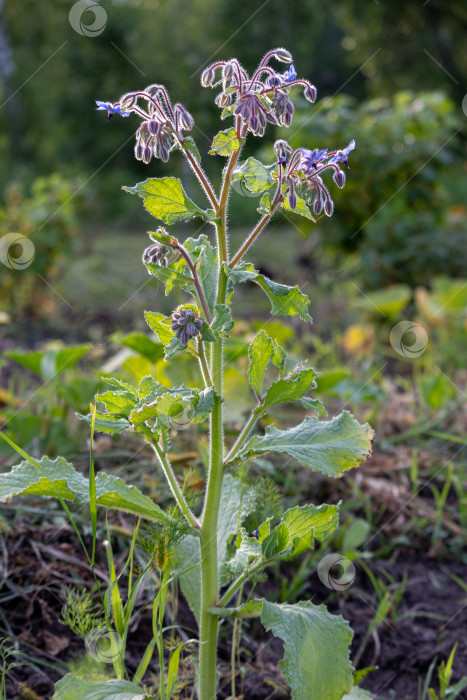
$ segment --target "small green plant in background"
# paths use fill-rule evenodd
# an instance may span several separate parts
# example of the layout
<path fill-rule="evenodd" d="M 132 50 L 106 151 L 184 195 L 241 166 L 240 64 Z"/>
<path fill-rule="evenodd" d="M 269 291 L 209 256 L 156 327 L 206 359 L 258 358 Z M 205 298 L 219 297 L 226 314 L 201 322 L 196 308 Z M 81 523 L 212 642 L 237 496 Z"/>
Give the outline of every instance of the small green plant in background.
<path fill-rule="evenodd" d="M 125 511 L 152 523 L 159 534 L 156 540 L 166 544 L 159 589 L 153 601 L 153 636 L 135 673 L 125 665 L 125 650 L 138 594 L 148 583 L 154 568 L 154 552 L 135 571 L 136 532 L 124 567 L 118 572 L 109 539 L 105 542 L 110 581 L 103 603 L 114 677 L 97 680 L 71 673 L 57 684 L 55 699 L 127 696 L 170 698 L 177 681 L 182 645 L 172 645 L 168 659 L 164 643 L 168 584 L 176 579 L 199 625 L 196 684 L 199 700 L 214 700 L 217 692 L 217 646 L 220 621 L 259 617 L 265 628 L 284 642 L 285 654 L 280 666 L 296 700 L 319 700 L 369 696 L 355 687 L 349 652 L 352 633 L 346 620 L 309 601 L 273 603 L 264 598 L 243 597 L 245 583 L 272 564 L 300 556 L 333 533 L 338 525 L 340 505 L 297 505 L 282 513 L 273 498 L 269 511 L 258 515 L 265 503 L 258 503 L 260 492 L 250 474 L 250 464 L 268 454 L 280 455 L 285 467 L 292 459 L 307 468 L 333 478 L 360 464 L 370 452 L 373 431 L 346 412 L 326 420 L 322 403 L 311 395 L 319 375 L 305 361 L 293 364 L 280 344 L 261 328 L 249 345 L 247 378 L 251 389 L 251 411 L 232 441 L 224 438 L 229 406 L 223 385 L 233 359 L 226 342 L 234 326 L 232 304 L 237 286 L 251 281 L 268 296 L 272 315 L 311 322 L 308 297 L 297 287 L 275 282 L 257 270 L 245 257 L 277 210 L 295 214 L 309 221 L 333 214 L 334 206 L 329 186 L 345 186 L 345 167 L 355 142 L 340 150 L 328 150 L 322 142 L 315 149 L 293 148 L 283 139 L 276 141 L 268 164 L 251 157 L 239 160 L 248 135 L 263 136 L 268 124 L 290 127 L 294 111 L 290 90 L 300 88 L 308 101 L 314 103 L 317 89 L 306 80 L 298 79 L 288 50 L 277 49 L 268 52 L 250 76 L 236 59 L 215 62 L 202 73 L 201 85 L 219 89 L 215 101 L 232 125 L 215 135 L 209 154 L 227 159 L 218 193 L 209 182 L 191 132 L 195 121 L 182 104 L 173 104 L 164 86 L 157 84 L 122 96 L 117 103 L 98 102 L 98 108 L 110 117 L 135 115 L 141 120 L 136 132 L 135 157 L 148 165 L 154 157 L 166 162 L 177 151 L 187 160 L 207 198 L 206 209 L 188 197 L 180 179 L 169 177 L 151 178 L 125 190 L 142 198 L 147 211 L 163 224 L 150 234 L 151 243 L 142 256 L 148 271 L 170 291 L 175 288 L 185 291 L 188 299 L 168 316 L 149 309 L 144 317 L 164 348 L 167 363 L 181 354 L 191 359 L 193 382 L 169 388 L 152 376 L 144 376 L 136 387 L 121 380 L 106 378 L 107 390 L 98 393 L 89 413 L 83 416 L 93 430 L 115 435 L 129 429 L 151 445 L 177 505 L 169 511 L 118 477 L 95 471 L 91 448 L 90 474 L 87 479 L 63 458 L 34 460 L 5 435 L 6 441 L 24 457 L 24 461 L 0 479 L 0 500 L 23 494 L 57 496 L 74 524 L 68 501 L 89 507 L 93 540 L 92 553 L 85 552 L 91 566 L 96 562 L 97 506 Z M 208 464 L 202 509 L 199 513 L 174 472 L 168 450 L 177 432 L 209 422 Z M 232 190 L 260 196 L 257 221 L 236 252 L 230 250 L 227 211 Z M 282 430 L 271 423 L 276 407 L 295 402 L 307 413 L 299 424 Z M 199 218 L 210 232 L 181 241 L 175 236 L 177 224 Z M 128 586 L 123 593 L 124 571 Z M 263 432 L 263 418 L 270 423 Z"/>

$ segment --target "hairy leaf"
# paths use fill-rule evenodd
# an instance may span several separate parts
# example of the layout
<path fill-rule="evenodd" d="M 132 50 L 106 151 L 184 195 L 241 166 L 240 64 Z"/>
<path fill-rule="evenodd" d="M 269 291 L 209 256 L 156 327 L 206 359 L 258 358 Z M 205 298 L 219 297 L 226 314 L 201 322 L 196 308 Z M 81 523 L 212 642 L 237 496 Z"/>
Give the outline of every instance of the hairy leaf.
<path fill-rule="evenodd" d="M 146 311 L 144 313 L 145 319 L 150 328 L 152 329 L 162 344 L 166 346 L 172 341 L 176 334 L 171 329 L 171 318 L 163 315 L 162 313 Z"/>
<path fill-rule="evenodd" d="M 156 218 L 161 220 L 167 224 L 172 224 L 182 220 L 188 220 L 196 216 L 204 216 L 204 212 L 188 198 L 183 189 L 181 182 L 178 178 L 170 177 L 164 177 L 162 178 L 150 178 L 132 187 L 125 186 L 123 189 L 133 194 L 137 194 L 143 198 L 145 208 Z"/>
<path fill-rule="evenodd" d="M 211 148 L 209 152 L 210 154 L 215 155 L 229 156 L 233 152 L 239 149 L 244 140 L 244 139 L 238 137 L 236 133 L 235 128 L 231 127 L 231 128 L 221 131 L 214 137 Z"/>
<path fill-rule="evenodd" d="M 72 674 L 68 674 L 58 681 L 55 687 L 55 692 L 52 700 L 153 700 L 153 696 L 150 696 L 143 692 L 139 686 L 128 681 L 122 680 L 98 681 L 85 679 Z"/>
<path fill-rule="evenodd" d="M 269 189 L 274 181 L 272 174 L 272 170 L 276 165 L 266 167 L 262 163 L 253 157 L 251 157 L 235 168 L 232 178 L 233 182 L 238 181 L 248 190 L 253 193 L 260 193 Z"/>
<path fill-rule="evenodd" d="M 248 353 L 250 362 L 248 373 L 248 377 L 250 385 L 258 396 L 263 396 L 263 385 L 264 375 L 268 364 L 272 357 L 274 350 L 274 343 L 264 330 L 261 330 L 250 344 Z"/>
<path fill-rule="evenodd" d="M 257 410 L 263 411 L 272 407 L 278 404 L 296 401 L 304 397 L 307 392 L 314 386 L 315 371 L 310 368 L 297 371 L 290 374 L 285 378 L 273 382 L 266 392 L 265 398 L 261 405 Z"/>
<path fill-rule="evenodd" d="M 338 507 L 325 504 L 317 506 L 311 504 L 302 507 L 298 506 L 286 511 L 282 518 L 282 522 L 287 526 L 290 539 L 289 545 L 293 548 L 288 558 L 294 557 L 299 555 L 308 549 L 313 549 L 313 544 L 315 539 L 321 541 L 327 538 L 338 527 Z"/>
<path fill-rule="evenodd" d="M 283 660 L 279 664 L 292 691 L 292 700 L 340 700 L 353 686 L 352 667 L 349 658 L 349 648 L 352 638 L 352 632 L 347 621 L 340 616 L 330 614 L 324 605 L 314 605 L 310 602 L 301 602 L 293 605 L 285 604 L 275 604 L 263 600 L 261 619 L 265 628 L 284 642 L 285 651 Z"/>
<path fill-rule="evenodd" d="M 247 444 L 240 454 L 243 459 L 254 456 L 268 453 L 281 454 L 287 454 L 302 464 L 309 467 L 314 471 L 319 471 L 329 476 L 337 477 L 347 470 L 358 466 L 371 451 L 371 441 L 373 437 L 373 431 L 368 424 L 361 425 L 348 412 L 344 412 L 330 421 L 322 421 L 314 417 L 308 417 L 300 424 L 287 430 L 279 430 L 273 426 L 269 426 L 263 437 L 253 437 Z"/>
<path fill-rule="evenodd" d="M 286 211 L 294 213 L 304 217 L 316 223 L 316 220 L 313 216 L 309 208 L 306 203 L 301 197 L 297 196 L 297 203 L 295 209 L 291 209 L 287 196 L 283 201 L 281 205 Z"/>
<path fill-rule="evenodd" d="M 250 281 L 255 282 L 265 291 L 271 303 L 271 310 L 274 315 L 285 316 L 289 316 L 299 314 L 304 321 L 311 322 L 312 320 L 307 311 L 310 302 L 307 296 L 300 292 L 297 286 L 293 287 L 276 283 L 256 271 L 254 267 L 251 263 L 242 263 L 234 268 L 224 267 L 225 271 L 229 278 L 231 291 L 233 283 L 242 283 Z"/>
<path fill-rule="evenodd" d="M 79 504 L 89 503 L 89 481 L 75 470 L 71 464 L 61 457 L 51 460 L 47 456 L 37 461 L 39 468 L 28 461 L 24 461 L 16 466 L 8 473 L 0 475 L 0 502 L 4 502 L 15 496 L 26 495 L 36 495 L 58 497 L 75 502 Z M 96 476 L 96 494 L 97 504 L 105 507 L 128 512 L 152 521 L 162 523 L 174 522 L 172 518 L 166 514 L 149 498 L 141 493 L 136 487 L 127 485 L 123 480 L 115 476 L 99 472 Z"/>

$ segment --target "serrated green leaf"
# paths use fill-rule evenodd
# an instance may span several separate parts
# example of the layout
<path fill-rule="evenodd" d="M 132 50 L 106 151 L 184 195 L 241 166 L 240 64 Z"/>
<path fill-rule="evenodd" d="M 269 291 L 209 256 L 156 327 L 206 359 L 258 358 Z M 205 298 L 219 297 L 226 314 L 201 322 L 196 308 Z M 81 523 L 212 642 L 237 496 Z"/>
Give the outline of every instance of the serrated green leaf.
<path fill-rule="evenodd" d="M 310 368 L 291 373 L 286 378 L 275 380 L 267 390 L 263 401 L 261 405 L 257 410 L 261 412 L 281 403 L 293 402 L 302 398 L 314 385 L 314 381 L 316 374 L 314 370 Z"/>
<path fill-rule="evenodd" d="M 288 529 L 285 524 L 281 523 L 278 527 L 274 528 L 261 542 L 262 551 L 262 555 L 265 560 L 271 560 L 280 557 L 281 554 L 289 550 L 291 543 Z"/>
<path fill-rule="evenodd" d="M 139 686 L 127 681 L 123 680 L 98 681 L 85 679 L 68 673 L 65 677 L 58 681 L 55 687 L 55 692 L 52 700 L 153 700 L 153 696 L 150 696 L 143 692 Z"/>
<path fill-rule="evenodd" d="M 105 382 L 110 385 L 116 387 L 120 391 L 126 392 L 127 396 L 130 397 L 138 398 L 138 394 L 134 387 L 127 383 L 122 380 L 110 377 L 105 377 Z"/>
<path fill-rule="evenodd" d="M 170 177 L 162 178 L 150 178 L 132 187 L 125 186 L 123 189 L 133 194 L 138 194 L 144 201 L 144 205 L 148 212 L 158 219 L 167 224 L 172 224 L 181 220 L 186 221 L 191 219 L 196 216 L 204 216 L 204 212 L 189 199 L 183 189 L 181 182 L 178 178 Z"/>
<path fill-rule="evenodd" d="M 221 131 L 214 137 L 209 154 L 216 155 L 228 156 L 232 153 L 240 148 L 244 140 L 236 135 L 235 128 L 231 127 L 231 128 Z"/>
<path fill-rule="evenodd" d="M 230 307 L 225 304 L 219 304 L 215 306 L 215 314 L 213 320 L 211 324 L 211 330 L 218 335 L 224 336 L 233 328 L 234 324 L 231 312 Z"/>
<path fill-rule="evenodd" d="M 201 162 L 201 157 L 197 145 L 192 137 L 184 137 L 182 146 L 183 150 L 187 150 L 191 152 L 198 164 Z"/>
<path fill-rule="evenodd" d="M 253 193 L 261 193 L 270 188 L 274 181 L 272 170 L 273 166 L 266 167 L 259 161 L 253 157 L 250 157 L 241 164 L 236 167 L 231 178 L 233 182 L 237 181 L 248 190 Z"/>
<path fill-rule="evenodd" d="M 368 424 L 362 425 L 347 412 L 343 413 L 329 421 L 322 421 L 314 417 L 308 417 L 300 424 L 287 430 L 279 430 L 273 426 L 268 427 L 263 437 L 253 437 L 239 455 L 242 459 L 268 453 L 281 454 L 287 454 L 305 466 L 333 477 L 341 476 L 344 471 L 358 466 L 371 451 L 371 441 L 373 437 L 373 431 Z"/>
<path fill-rule="evenodd" d="M 263 329 L 256 336 L 250 344 L 248 353 L 250 362 L 248 373 L 248 379 L 251 387 L 260 398 L 263 394 L 263 385 L 264 375 L 268 364 L 272 357 L 274 350 L 274 342 Z"/>
<path fill-rule="evenodd" d="M 295 557 L 301 554 L 308 549 L 313 549 L 313 544 L 315 539 L 321 541 L 327 538 L 338 527 L 338 507 L 330 505 L 324 504 L 318 507 L 310 504 L 302 507 L 298 506 L 287 511 L 282 518 L 282 522 L 287 526 L 292 547 L 292 551 L 287 558 Z"/>
<path fill-rule="evenodd" d="M 330 614 L 324 605 L 315 606 L 310 602 L 301 602 L 293 605 L 285 604 L 274 604 L 264 600 L 262 608 L 261 620 L 266 629 L 283 641 L 285 650 L 284 658 L 279 664 L 292 691 L 292 700 L 341 700 L 344 694 L 350 691 L 353 685 L 352 668 L 349 658 L 349 649 L 352 638 L 352 632 L 347 621 L 340 616 Z"/>
<path fill-rule="evenodd" d="M 119 434 L 129 427 L 131 425 L 127 419 L 122 417 L 115 417 L 99 413 L 95 413 L 94 428 L 96 431 L 108 434 Z M 84 415 L 80 413 L 76 413 L 76 415 L 79 419 L 84 420 L 90 425 L 92 424 L 92 409 L 90 414 Z"/>
<path fill-rule="evenodd" d="M 128 417 L 135 404 L 136 398 L 126 392 L 118 391 L 109 391 L 101 394 L 97 394 L 96 399 L 98 403 L 104 404 L 108 414 L 112 416 Z"/>
<path fill-rule="evenodd" d="M 261 556 L 262 550 L 261 543 L 254 538 L 249 536 L 248 532 L 242 528 L 237 536 L 236 545 L 237 549 L 233 557 L 225 563 L 226 570 L 236 577 L 243 573 L 248 567 L 249 562 L 254 558 Z"/>
<path fill-rule="evenodd" d="M 287 357 L 285 350 L 276 342 L 275 342 L 273 354 L 271 360 L 275 366 L 279 369 L 280 375 L 282 376 L 285 370 L 285 366 Z"/>
<path fill-rule="evenodd" d="M 204 321 L 200 335 L 202 340 L 206 342 L 216 342 L 217 338 L 216 336 L 211 329 L 211 327 Z"/>
<path fill-rule="evenodd" d="M 172 322 L 170 317 L 164 316 L 163 314 L 156 312 L 145 311 L 144 314 L 145 319 L 148 325 L 154 332 L 164 346 L 166 346 L 172 341 L 176 334 L 170 328 Z"/>
<path fill-rule="evenodd" d="M 238 607 L 226 607 L 222 608 L 216 607 L 210 608 L 209 612 L 214 615 L 221 617 L 242 618 L 247 618 L 258 617 L 261 615 L 263 600 L 261 599 L 253 599 Z"/>
<path fill-rule="evenodd" d="M 297 203 L 295 209 L 291 209 L 287 197 L 282 201 L 281 207 L 286 211 L 294 213 L 310 220 L 316 223 L 316 220 L 313 216 L 309 208 L 306 203 L 301 197 L 297 196 Z"/>
<path fill-rule="evenodd" d="M 80 504 L 89 504 L 89 481 L 73 468 L 71 464 L 61 457 L 52 460 L 47 457 L 37 460 L 38 468 L 28 461 L 24 461 L 16 466 L 8 473 L 0 475 L 0 501 L 3 502 L 15 496 L 26 495 L 36 495 L 58 497 Z M 99 472 L 95 479 L 97 505 L 118 510 L 125 511 L 155 522 L 164 523 L 173 522 L 173 519 L 162 511 L 159 506 L 133 486 L 129 486 L 121 479 L 115 476 Z"/>
<path fill-rule="evenodd" d="M 308 297 L 301 292 L 297 286 L 292 287 L 274 282 L 257 271 L 251 263 L 243 263 L 232 269 L 225 265 L 224 269 L 229 279 L 229 291 L 232 291 L 232 283 L 242 283 L 250 281 L 255 282 L 265 291 L 271 303 L 271 311 L 274 315 L 285 316 L 289 316 L 297 314 L 305 321 L 312 322 L 307 310 L 310 303 Z"/>
<path fill-rule="evenodd" d="M 302 397 L 299 401 L 302 406 L 308 410 L 313 410 L 319 415 L 327 415 L 327 412 L 321 401 L 318 399 L 307 397 Z"/>

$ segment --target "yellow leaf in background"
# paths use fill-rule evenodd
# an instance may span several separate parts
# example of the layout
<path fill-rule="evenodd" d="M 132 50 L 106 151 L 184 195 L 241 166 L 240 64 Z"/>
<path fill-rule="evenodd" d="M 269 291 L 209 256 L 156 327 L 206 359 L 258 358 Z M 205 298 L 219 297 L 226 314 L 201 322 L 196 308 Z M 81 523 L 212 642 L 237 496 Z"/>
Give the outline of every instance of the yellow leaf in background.
<path fill-rule="evenodd" d="M 342 339 L 342 345 L 345 351 L 350 354 L 364 354 L 370 350 L 374 343 L 374 331 L 372 326 L 360 324 L 352 324 L 346 331 Z"/>

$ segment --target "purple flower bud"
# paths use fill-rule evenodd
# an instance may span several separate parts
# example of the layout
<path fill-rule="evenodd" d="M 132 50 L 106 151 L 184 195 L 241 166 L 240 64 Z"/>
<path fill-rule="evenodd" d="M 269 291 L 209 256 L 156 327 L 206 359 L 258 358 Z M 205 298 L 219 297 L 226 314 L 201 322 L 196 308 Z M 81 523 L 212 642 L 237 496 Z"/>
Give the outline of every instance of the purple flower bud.
<path fill-rule="evenodd" d="M 258 116 L 254 115 L 249 119 L 249 127 L 251 131 L 255 134 L 258 132 L 259 124 Z"/>
<path fill-rule="evenodd" d="M 152 149 L 147 145 L 143 148 L 143 152 L 142 159 L 145 164 L 149 163 L 152 157 Z"/>
<path fill-rule="evenodd" d="M 288 196 L 288 202 L 289 206 L 292 210 L 296 208 L 297 204 L 297 197 L 294 191 L 292 190 L 291 190 Z"/>
<path fill-rule="evenodd" d="M 327 198 L 324 205 L 324 210 L 325 214 L 329 217 L 332 216 L 334 210 L 334 206 L 333 202 L 331 198 Z"/>
<path fill-rule="evenodd" d="M 151 135 L 156 136 L 159 132 L 160 128 L 160 124 L 157 120 L 153 119 L 149 120 L 151 121 L 146 122 L 147 124 L 147 128 L 149 132 Z"/>
<path fill-rule="evenodd" d="M 180 341 L 182 345 L 186 346 L 189 340 L 199 334 L 203 326 L 203 321 L 200 317 L 196 317 L 193 309 L 185 308 L 172 314 L 172 322 L 171 329 L 176 332 L 176 336 Z"/>
<path fill-rule="evenodd" d="M 232 78 L 234 71 L 234 67 L 232 63 L 228 61 L 223 67 L 222 73 L 224 81 L 225 80 L 229 80 Z"/>
<path fill-rule="evenodd" d="M 293 150 L 292 149 L 286 140 L 280 139 L 274 143 L 273 150 L 277 157 L 282 157 L 282 154 L 284 154 L 284 158 L 287 152 L 291 152 Z"/>
<path fill-rule="evenodd" d="M 265 118 L 266 116 L 267 121 L 275 125 L 278 125 L 278 122 L 276 117 L 273 113 L 268 111 L 268 112 L 265 113 Z"/>
<path fill-rule="evenodd" d="M 134 151 L 135 157 L 137 160 L 141 161 L 143 158 L 143 146 L 141 142 L 140 141 L 136 143 Z"/>
<path fill-rule="evenodd" d="M 128 93 L 120 97 L 120 103 L 122 108 L 125 109 L 129 109 L 136 105 L 137 100 L 137 96 L 133 93 Z"/>
<path fill-rule="evenodd" d="M 345 174 L 341 169 L 334 171 L 333 175 L 333 179 L 336 184 L 339 188 L 343 188 L 345 184 L 346 178 Z"/>
<path fill-rule="evenodd" d="M 317 215 L 321 214 L 321 213 L 323 209 L 323 200 L 320 194 L 316 199 L 313 206 L 314 213 Z"/>
<path fill-rule="evenodd" d="M 202 73 L 201 78 L 201 84 L 203 87 L 207 87 L 211 86 L 214 80 L 215 73 L 215 69 L 211 67 L 207 67 Z"/>
<path fill-rule="evenodd" d="M 158 141 L 157 145 L 156 145 L 154 150 L 155 156 L 162 160 L 164 162 L 168 162 L 169 158 L 169 153 L 168 149 L 162 141 Z"/>
<path fill-rule="evenodd" d="M 161 87 L 161 85 L 157 84 L 153 84 L 151 85 L 146 87 L 144 91 L 147 94 L 152 97 L 155 97 L 159 91 Z"/>
<path fill-rule="evenodd" d="M 177 103 L 173 109 L 179 114 L 180 120 L 180 125 L 184 130 L 189 131 L 193 128 L 194 124 L 194 120 L 192 116 L 181 104 Z"/>
<path fill-rule="evenodd" d="M 287 50 L 283 48 L 279 48 L 274 50 L 274 57 L 281 62 L 290 63 L 292 62 L 292 54 Z"/>
<path fill-rule="evenodd" d="M 294 112 L 294 107 L 293 103 L 289 100 L 288 99 L 285 106 L 286 112 L 286 113 L 292 116 Z"/>
<path fill-rule="evenodd" d="M 304 90 L 304 96 L 309 102 L 314 103 L 316 99 L 317 95 L 317 90 L 315 86 L 308 83 Z"/>
<path fill-rule="evenodd" d="M 220 94 L 216 96 L 215 101 L 215 102 L 218 107 L 224 108 L 230 106 L 232 99 L 231 95 L 228 95 L 222 92 Z"/>
<path fill-rule="evenodd" d="M 285 113 L 282 117 L 282 124 L 287 127 L 288 127 L 291 125 L 292 119 L 292 115 L 289 113 Z"/>

